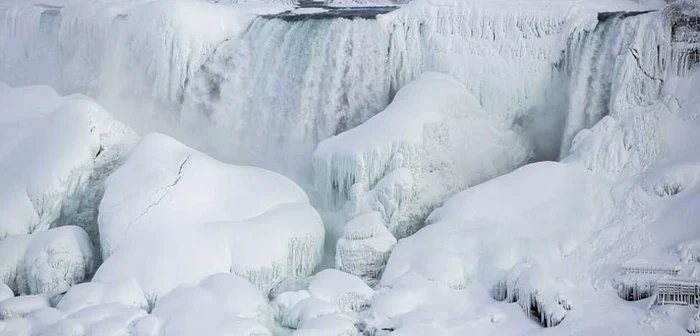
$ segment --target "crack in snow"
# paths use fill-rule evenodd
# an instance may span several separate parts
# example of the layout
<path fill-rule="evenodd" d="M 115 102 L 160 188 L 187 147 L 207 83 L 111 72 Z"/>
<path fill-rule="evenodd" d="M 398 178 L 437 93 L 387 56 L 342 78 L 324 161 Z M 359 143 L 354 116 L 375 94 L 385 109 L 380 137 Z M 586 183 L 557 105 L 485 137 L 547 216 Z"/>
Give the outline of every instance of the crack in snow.
<path fill-rule="evenodd" d="M 180 165 L 178 169 L 178 175 L 172 184 L 168 185 L 163 188 L 164 192 L 154 203 L 149 204 L 143 212 L 128 225 L 124 232 L 126 234 L 130 229 L 130 227 L 148 213 L 150 209 L 156 206 L 168 195 L 170 190 L 177 185 L 180 180 L 183 176 L 183 168 L 190 158 L 192 154 L 189 154 L 183 161 Z"/>
<path fill-rule="evenodd" d="M 630 47 L 631 48 L 628 48 L 636 62 L 637 66 L 642 73 L 649 78 L 653 80 L 657 80 L 663 83 L 664 81 L 663 79 L 656 77 L 648 73 L 642 66 L 637 50 Z"/>

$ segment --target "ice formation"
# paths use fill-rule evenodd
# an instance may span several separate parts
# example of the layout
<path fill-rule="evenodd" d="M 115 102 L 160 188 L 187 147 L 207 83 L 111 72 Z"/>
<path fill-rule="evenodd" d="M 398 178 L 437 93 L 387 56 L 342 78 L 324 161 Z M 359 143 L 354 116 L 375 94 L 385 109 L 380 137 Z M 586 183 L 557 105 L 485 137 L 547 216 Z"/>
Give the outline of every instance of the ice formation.
<path fill-rule="evenodd" d="M 84 230 L 76 226 L 64 226 L 34 234 L 20 235 L 8 237 L 0 241 L 0 280 L 17 294 L 58 293 L 65 292 L 71 286 L 81 282 L 92 274 L 94 259 L 91 245 L 88 237 Z"/>
<path fill-rule="evenodd" d="M 78 287 L 64 295 L 66 311 L 50 307 L 48 296 L 9 298 L 0 303 L 18 317 L 0 321 L 0 332 L 20 334 L 157 334 L 212 327 L 222 317 L 222 327 L 235 334 L 272 334 L 268 324 L 240 316 L 236 307 L 216 304 L 219 293 L 201 280 L 212 273 L 238 273 L 265 290 L 279 280 L 270 293 L 278 321 L 298 335 L 369 335 L 562 334 L 680 334 L 687 328 L 670 310 L 646 309 L 617 298 L 614 278 L 621 262 L 637 257 L 696 266 L 694 238 L 698 237 L 698 105 L 699 66 L 698 12 L 689 1 L 678 0 L 661 11 L 621 1 L 489 1 L 417 0 L 398 11 L 372 19 L 286 20 L 269 16 L 257 19 L 242 7 L 179 1 L 132 2 L 67 6 L 0 5 L 0 79 L 11 84 L 50 84 L 62 93 L 80 92 L 92 95 L 121 120 L 142 131 L 160 130 L 210 154 L 240 164 L 252 164 L 286 173 L 302 185 L 314 178 L 322 193 L 311 196 L 327 217 L 332 241 L 342 233 L 351 237 L 363 215 L 382 218 L 366 223 L 384 225 L 400 238 L 420 228 L 427 213 L 458 191 L 427 219 L 428 226 L 396 244 L 375 293 L 359 279 L 332 281 L 282 279 L 287 276 L 308 276 L 319 261 L 324 228 L 303 192 L 284 178 L 241 166 L 244 192 L 221 186 L 219 163 L 160 136 L 150 136 L 129 162 L 111 181 L 101 218 L 106 226 L 102 249 L 110 257 L 95 277 L 96 287 Z M 487 135 L 513 136 L 505 149 L 523 148 L 521 161 L 510 161 L 485 175 L 457 169 L 462 164 L 485 164 L 495 140 Z M 465 92 L 479 116 L 463 125 L 447 116 L 431 113 L 452 90 Z M 189 325 L 186 311 L 161 307 L 158 314 L 145 315 L 138 286 L 150 302 L 195 300 L 216 311 L 195 313 L 199 322 Z M 351 157 L 320 166 L 308 159 L 321 140 L 319 149 L 351 134 L 326 157 Z M 372 298 L 372 304 L 359 303 L 360 313 L 337 304 L 349 288 Z M 126 301 L 113 302 L 106 290 L 133 277 L 138 285 L 124 287 Z M 562 163 L 535 163 L 480 185 L 472 185 L 515 168 L 528 160 L 561 159 Z M 0 133 L 0 163 L 8 148 L 15 148 L 14 133 Z M 470 156 L 469 137 L 490 139 L 484 151 Z M 311 239 L 291 247 L 279 241 L 291 241 L 307 223 Z M 399 151 L 383 140 L 391 137 L 424 152 Z M 306 174 L 310 164 L 326 173 Z M 444 128 L 423 127 L 434 122 L 436 116 Z M 264 198 L 263 209 L 249 205 Z M 246 302 L 262 302 L 252 296 L 244 295 Z M 442 139 L 440 132 L 461 137 Z M 224 288 L 225 296 L 241 289 Z M 560 323 L 553 331 L 539 329 Z M 200 284 L 176 288 L 183 282 Z"/>
<path fill-rule="evenodd" d="M 93 281 L 110 281 L 134 277 L 145 293 L 153 299 L 166 293 L 183 283 L 197 281 L 210 274 L 231 272 L 248 279 L 261 289 L 266 291 L 279 280 L 288 277 L 309 276 L 320 261 L 324 240 L 324 231 L 320 217 L 308 203 L 308 198 L 302 189 L 281 175 L 258 168 L 223 164 L 162 134 L 149 134 L 143 139 L 123 165 L 107 179 L 106 190 L 99 209 L 100 236 L 104 263 L 97 271 Z"/>
<path fill-rule="evenodd" d="M 335 263 L 335 267 L 340 270 L 354 275 L 359 277 L 369 284 L 375 284 L 381 276 L 392 249 L 398 240 L 389 232 L 384 223 L 380 213 L 373 211 L 359 215 L 345 225 L 343 236 L 339 239 L 336 246 Z"/>
<path fill-rule="evenodd" d="M 437 73 L 425 73 L 415 81 L 402 88 L 387 108 L 361 125 L 324 141 L 319 144 L 313 158 L 315 185 L 323 199 L 332 201 L 327 206 L 332 209 L 340 207 L 350 199 L 350 190 L 356 183 L 371 190 L 358 202 L 367 202 L 365 206 L 380 213 L 385 224 L 397 238 L 407 237 L 418 229 L 427 214 L 445 198 L 470 185 L 478 183 L 511 170 L 530 159 L 530 151 L 521 138 L 496 118 L 485 111 L 464 85 L 449 76 Z"/>
<path fill-rule="evenodd" d="M 74 96 L 60 97 L 51 88 L 38 86 L 14 88 L 0 83 L 0 169 L 0 186 L 0 240 L 9 236 L 41 232 L 53 227 L 68 225 L 79 225 L 89 234 L 93 244 L 98 244 L 96 216 L 96 210 L 103 191 L 102 184 L 107 175 L 112 172 L 135 142 L 136 136 L 133 132 L 113 119 L 106 111 L 86 97 Z"/>

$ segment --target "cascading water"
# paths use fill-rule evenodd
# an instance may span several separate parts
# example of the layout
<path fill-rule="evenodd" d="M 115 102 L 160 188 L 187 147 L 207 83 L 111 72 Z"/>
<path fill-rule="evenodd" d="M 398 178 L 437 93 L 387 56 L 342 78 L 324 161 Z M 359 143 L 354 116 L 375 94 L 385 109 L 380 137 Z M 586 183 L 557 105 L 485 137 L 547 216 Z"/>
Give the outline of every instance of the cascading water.
<path fill-rule="evenodd" d="M 592 30 L 579 30 L 570 36 L 567 51 L 566 60 L 571 79 L 569 86 L 569 104 L 561 143 L 560 158 L 566 157 L 576 134 L 583 129 L 591 127 L 606 115 L 613 115 L 631 107 L 649 105 L 659 97 L 670 56 L 670 31 L 659 13 L 642 13 L 615 13 L 599 15 L 599 21 Z"/>
<path fill-rule="evenodd" d="M 384 108 L 389 103 L 390 75 L 388 63 L 389 35 L 376 20 L 348 19 L 292 21 L 262 18 L 256 20 L 239 40 L 231 40 L 219 46 L 208 61 L 188 85 L 181 114 L 181 125 L 184 129 L 211 132 L 216 135 L 207 137 L 208 145 L 215 150 L 224 148 L 226 152 L 221 154 L 237 162 L 259 165 L 299 177 L 319 141 L 357 125 Z"/>

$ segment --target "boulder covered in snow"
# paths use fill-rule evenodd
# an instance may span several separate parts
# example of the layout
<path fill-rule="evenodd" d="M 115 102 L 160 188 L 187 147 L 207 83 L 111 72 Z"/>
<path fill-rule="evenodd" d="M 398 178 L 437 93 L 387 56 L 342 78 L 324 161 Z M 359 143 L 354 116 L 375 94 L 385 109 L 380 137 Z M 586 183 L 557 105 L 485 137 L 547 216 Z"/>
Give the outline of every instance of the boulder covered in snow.
<path fill-rule="evenodd" d="M 10 236 L 45 231 L 52 227 L 67 225 L 78 225 L 86 231 L 94 244 L 98 244 L 97 221 L 97 206 L 102 195 L 104 178 L 114 170 L 128 150 L 135 144 L 137 137 L 135 133 L 110 117 L 106 111 L 88 98 L 79 96 L 60 97 L 51 88 L 39 86 L 13 88 L 0 83 L 0 184 L 0 239 Z"/>
<path fill-rule="evenodd" d="M 398 238 L 406 237 L 419 229 L 427 215 L 446 198 L 467 187 L 515 169 L 529 159 L 531 151 L 520 136 L 501 120 L 484 110 L 476 99 L 462 83 L 447 75 L 436 73 L 426 73 L 401 89 L 387 108 L 357 127 L 321 142 L 314 153 L 313 164 L 316 188 L 327 201 L 326 208 L 339 210 L 350 200 L 352 188 L 366 189 L 351 202 L 357 203 L 346 217 L 353 218 L 356 214 L 371 210 L 378 211 L 390 231 Z"/>
<path fill-rule="evenodd" d="M 162 134 L 149 134 L 139 144 L 124 165 L 107 179 L 105 193 L 99 208 L 99 224 L 104 262 L 93 279 L 102 282 L 130 278 L 136 279 L 146 295 L 154 299 L 185 283 L 197 282 L 212 273 L 234 273 L 247 279 L 261 289 L 267 290 L 278 281 L 287 277 L 309 276 L 320 261 L 324 242 L 324 228 L 320 217 L 309 202 L 303 190 L 284 176 L 258 168 L 223 164 Z"/>
<path fill-rule="evenodd" d="M 92 273 L 94 259 L 92 247 L 88 236 L 84 230 L 76 226 L 63 226 L 39 233 L 11 236 L 0 241 L 0 281 L 11 288 L 15 294 L 61 293 L 65 291 L 71 286 L 81 282 Z"/>
<path fill-rule="evenodd" d="M 346 224 L 343 236 L 337 241 L 335 258 L 337 269 L 358 276 L 368 283 L 373 284 L 378 281 L 389 257 L 391 251 L 397 240 L 385 226 L 380 213 L 374 211 L 359 215 Z"/>

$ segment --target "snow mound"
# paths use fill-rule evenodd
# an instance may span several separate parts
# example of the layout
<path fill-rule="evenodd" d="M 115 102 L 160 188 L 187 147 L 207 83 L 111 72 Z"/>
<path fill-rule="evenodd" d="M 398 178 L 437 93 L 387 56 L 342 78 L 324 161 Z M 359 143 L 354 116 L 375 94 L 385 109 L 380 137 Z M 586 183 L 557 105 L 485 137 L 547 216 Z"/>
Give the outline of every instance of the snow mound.
<path fill-rule="evenodd" d="M 189 335 L 201 333 L 209 335 L 227 334 L 238 335 L 271 335 L 264 326 L 272 321 L 272 309 L 258 289 L 246 280 L 233 274 L 216 274 L 203 279 L 197 286 L 181 286 L 161 298 L 157 303 L 151 315 L 159 319 L 162 324 L 162 333 L 169 335 Z"/>
<path fill-rule="evenodd" d="M 0 280 L 17 294 L 59 293 L 64 292 L 71 286 L 81 282 L 91 274 L 94 261 L 92 249 L 88 236 L 82 228 L 75 226 L 64 226 L 34 234 L 13 236 L 0 240 Z"/>
<path fill-rule="evenodd" d="M 72 287 L 61 299 L 56 307 L 65 313 L 70 314 L 91 306 L 103 304 L 112 304 L 117 303 L 127 307 L 132 307 L 147 310 L 149 309 L 148 303 L 141 289 L 135 280 L 131 279 L 126 281 L 107 283 L 92 282 L 80 284 Z"/>
<path fill-rule="evenodd" d="M 324 230 L 320 217 L 310 205 L 304 191 L 284 176 L 257 168 L 224 164 L 185 146 L 173 139 L 161 134 L 149 134 L 138 145 L 125 164 L 107 179 L 105 194 L 99 209 L 99 223 L 104 263 L 97 271 L 94 280 L 102 283 L 133 276 L 147 295 L 154 299 L 184 283 L 195 282 L 215 273 L 235 273 L 249 280 L 265 292 L 278 281 L 287 277 L 300 277 L 309 275 L 320 261 L 324 240 Z"/>
<path fill-rule="evenodd" d="M 377 282 L 380 277 L 392 250 L 397 241 L 385 226 L 380 213 L 373 211 L 356 217 L 346 224 L 344 234 L 338 241 L 336 247 L 336 268 L 340 270 L 357 276 L 361 278 L 369 284 L 373 284 Z"/>
<path fill-rule="evenodd" d="M 518 135 L 496 117 L 486 112 L 465 86 L 450 76 L 437 73 L 426 73 L 399 91 L 386 109 L 357 127 L 321 142 L 314 153 L 313 162 L 315 185 L 330 209 L 339 209 L 350 199 L 351 189 L 358 183 L 370 191 L 363 198 L 369 208 L 380 212 L 385 224 L 398 239 L 410 235 L 418 229 L 427 214 L 449 196 L 467 187 L 512 170 L 529 159 L 530 151 Z"/>
<path fill-rule="evenodd" d="M 0 239 L 10 236 L 44 231 L 52 227 L 67 225 L 78 225 L 86 231 L 94 244 L 98 243 L 97 222 L 97 207 L 103 191 L 102 185 L 107 175 L 113 171 L 136 140 L 136 134 L 111 118 L 105 110 L 87 98 L 78 96 L 59 97 L 51 88 L 41 86 L 12 88 L 0 83 L 0 141 L 0 183 L 3 187 L 0 191 Z"/>
<path fill-rule="evenodd" d="M 414 235 L 400 241 L 394 248 L 381 281 L 381 285 L 392 286 L 408 273 L 453 289 L 461 289 L 475 283 L 480 285 L 495 299 L 502 300 L 511 294 L 510 302 L 519 302 L 528 315 L 539 309 L 547 309 L 541 315 L 543 326 L 556 325 L 564 316 L 563 307 L 555 300 L 559 295 L 551 281 L 542 281 L 530 279 L 547 279 L 548 270 L 537 267 L 537 271 L 517 272 L 514 280 L 507 286 L 509 275 L 522 259 L 540 265 L 549 265 L 566 257 L 592 234 L 600 225 L 599 221 L 606 213 L 605 202 L 610 198 L 602 182 L 591 172 L 579 166 L 548 162 L 543 162 L 526 166 L 506 175 L 471 188 L 449 199 L 442 208 L 435 210 L 428 218 L 429 225 Z M 572 212 L 580 215 L 572 218 Z"/>
<path fill-rule="evenodd" d="M 371 302 L 373 294 L 373 290 L 369 287 L 359 278 L 351 274 L 332 269 L 326 269 L 315 275 L 309 285 L 308 290 L 312 297 L 320 299 L 331 303 L 337 306 L 344 312 L 358 312 L 368 307 Z"/>

